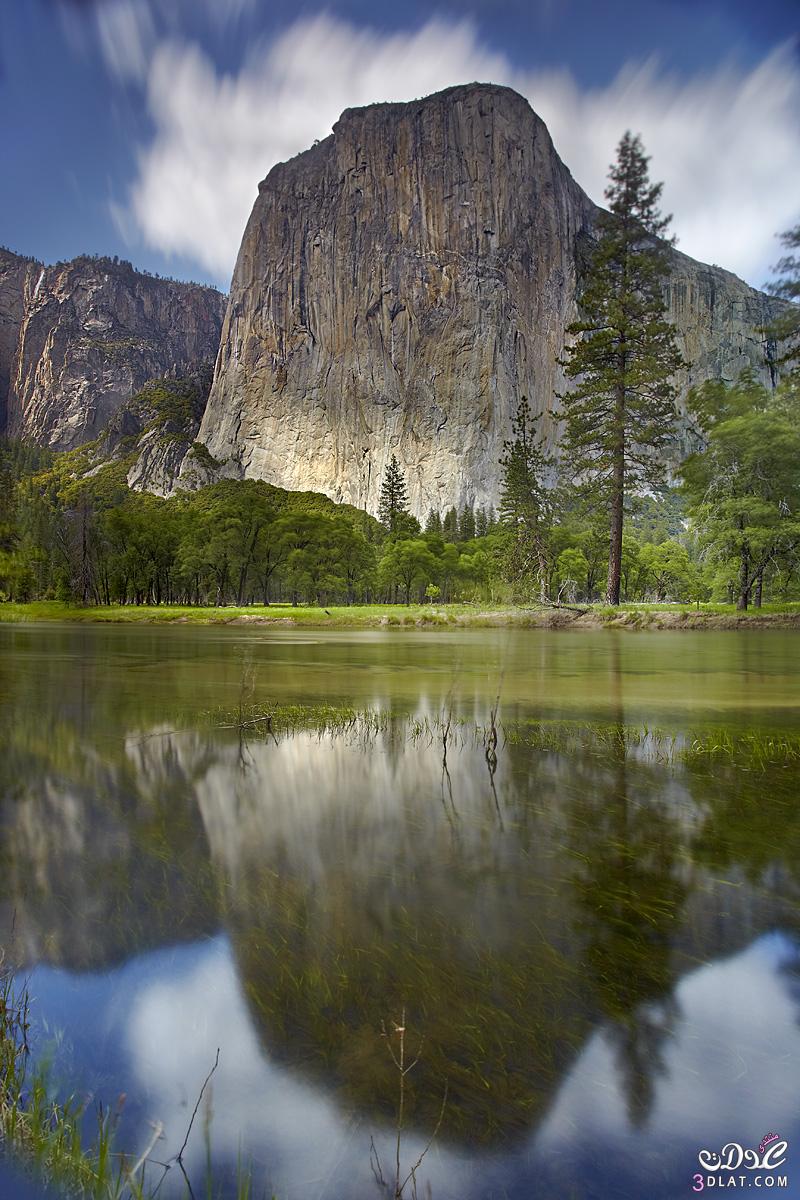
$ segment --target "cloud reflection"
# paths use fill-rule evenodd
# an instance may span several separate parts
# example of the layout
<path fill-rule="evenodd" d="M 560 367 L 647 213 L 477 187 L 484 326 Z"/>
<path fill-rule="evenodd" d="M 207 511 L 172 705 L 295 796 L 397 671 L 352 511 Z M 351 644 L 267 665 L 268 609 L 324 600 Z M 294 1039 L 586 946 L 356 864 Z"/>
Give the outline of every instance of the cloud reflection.
<path fill-rule="evenodd" d="M 664 1052 L 664 1070 L 655 1084 L 653 1109 L 644 1129 L 630 1130 L 624 1088 L 615 1069 L 616 1051 L 608 1029 L 600 1029 L 592 1036 L 565 1079 L 552 1108 L 533 1139 L 532 1152 L 546 1163 L 558 1163 L 559 1184 L 566 1187 L 570 1178 L 580 1179 L 588 1158 L 593 1158 L 599 1171 L 611 1160 L 617 1179 L 627 1163 L 629 1195 L 644 1195 L 635 1186 L 647 1187 L 647 1196 L 661 1195 L 653 1181 L 663 1176 L 684 1146 L 687 1187 L 700 1149 L 718 1150 L 731 1139 L 756 1148 L 763 1133 L 774 1128 L 791 1141 L 800 1136 L 800 1100 L 798 1004 L 788 969 L 800 963 L 799 947 L 782 933 L 764 935 L 735 956 L 700 967 L 679 982 L 673 995 L 682 1017 Z"/>
<path fill-rule="evenodd" d="M 369 1167 L 370 1134 L 374 1135 L 387 1166 L 391 1157 L 387 1131 L 339 1107 L 334 1097 L 302 1081 L 297 1074 L 275 1063 L 256 1036 L 227 939 L 219 938 L 208 944 L 194 968 L 175 977 L 165 976 L 134 993 L 123 1034 L 134 1084 L 150 1097 L 151 1118 L 164 1122 L 166 1145 L 174 1152 L 181 1145 L 196 1098 L 220 1047 L 220 1063 L 212 1082 L 212 1143 L 215 1159 L 234 1161 L 243 1145 L 264 1168 L 267 1179 L 281 1197 L 320 1195 L 368 1195 L 374 1186 Z M 464 1196 L 468 1190 L 455 1156 L 439 1149 L 426 1174 L 439 1197 L 445 1179 Z M 199 1118 L 185 1157 L 188 1171 L 202 1178 L 205 1154 Z M 408 1135 L 403 1152 L 412 1163 L 424 1146 L 423 1138 Z"/>

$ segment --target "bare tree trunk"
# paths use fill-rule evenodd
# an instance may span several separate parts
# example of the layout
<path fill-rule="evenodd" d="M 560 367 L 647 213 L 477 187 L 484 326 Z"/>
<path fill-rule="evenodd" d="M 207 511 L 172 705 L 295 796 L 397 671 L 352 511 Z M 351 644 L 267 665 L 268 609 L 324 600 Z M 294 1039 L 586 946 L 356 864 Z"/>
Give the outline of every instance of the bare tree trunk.
<path fill-rule="evenodd" d="M 620 604 L 622 550 L 624 489 L 622 463 L 621 459 L 619 464 L 615 465 L 613 490 L 611 502 L 610 525 L 609 564 L 606 597 L 607 604 L 616 606 Z"/>
<path fill-rule="evenodd" d="M 741 555 L 739 578 L 739 584 L 737 604 L 737 610 L 745 611 L 748 609 L 749 595 L 749 553 L 747 548 L 743 548 Z"/>

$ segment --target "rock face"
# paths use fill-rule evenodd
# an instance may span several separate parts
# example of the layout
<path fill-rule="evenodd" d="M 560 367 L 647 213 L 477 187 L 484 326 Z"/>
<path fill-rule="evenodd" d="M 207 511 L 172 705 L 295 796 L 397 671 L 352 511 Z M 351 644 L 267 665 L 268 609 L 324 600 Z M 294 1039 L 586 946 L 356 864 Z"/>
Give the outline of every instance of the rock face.
<path fill-rule="evenodd" d="M 556 361 L 563 346 L 564 328 L 575 315 L 576 289 L 597 210 L 560 161 L 545 126 L 522 97 L 507 88 L 475 84 L 454 88 L 414 103 L 375 105 L 345 112 L 328 138 L 287 163 L 276 165 L 261 184 L 236 263 L 214 382 L 199 437 L 228 471 L 294 489 L 311 489 L 375 511 L 385 467 L 394 452 L 405 473 L 412 510 L 418 515 L 455 504 L 497 504 L 501 448 L 521 396 L 527 396 L 555 441 L 554 396 L 565 385 Z M 693 368 L 686 384 L 717 375 L 732 378 L 747 364 L 769 379 L 768 349 L 756 331 L 778 304 L 725 271 L 702 265 L 676 252 L 668 292 L 669 311 Z"/>
<path fill-rule="evenodd" d="M 181 373 L 202 362 L 214 362 L 226 299 L 212 288 L 160 279 L 134 271 L 129 264 L 102 258 L 83 257 L 51 267 L 0 250 L 0 407 L 7 436 L 29 439 L 56 449 L 70 449 L 96 437 L 123 403 L 150 378 Z"/>
<path fill-rule="evenodd" d="M 41 270 L 41 264 L 32 259 L 21 257 L 0 248 L 0 431 L 5 430 L 7 402 L 11 374 L 25 308 L 25 297 L 32 289 Z"/>

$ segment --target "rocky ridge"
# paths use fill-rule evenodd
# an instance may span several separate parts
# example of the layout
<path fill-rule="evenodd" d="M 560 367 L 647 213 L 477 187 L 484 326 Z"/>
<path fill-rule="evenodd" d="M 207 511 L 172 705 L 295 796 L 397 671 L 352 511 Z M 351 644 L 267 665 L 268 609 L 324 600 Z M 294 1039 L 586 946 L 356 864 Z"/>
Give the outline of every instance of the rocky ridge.
<path fill-rule="evenodd" d="M 51 266 L 0 249 L 0 430 L 11 437 L 30 440 L 55 449 L 71 449 L 98 437 L 121 406 L 150 379 L 183 374 L 216 358 L 226 297 L 212 288 L 159 278 L 135 271 L 129 263 L 85 256 Z"/>

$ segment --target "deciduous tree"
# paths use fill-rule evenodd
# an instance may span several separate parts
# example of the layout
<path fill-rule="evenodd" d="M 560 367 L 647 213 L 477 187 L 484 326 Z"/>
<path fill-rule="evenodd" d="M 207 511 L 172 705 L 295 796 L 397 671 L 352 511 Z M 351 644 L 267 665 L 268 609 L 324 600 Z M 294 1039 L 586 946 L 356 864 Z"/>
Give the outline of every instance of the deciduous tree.
<path fill-rule="evenodd" d="M 800 436 L 795 403 L 787 403 L 791 383 L 772 394 L 750 376 L 744 376 L 734 388 L 710 381 L 691 400 L 704 432 L 705 448 L 690 456 L 681 468 L 691 516 L 696 523 L 707 557 L 728 572 L 736 593 L 738 609 L 747 610 L 754 586 L 760 600 L 760 583 L 767 568 L 795 552 L 800 543 Z"/>

